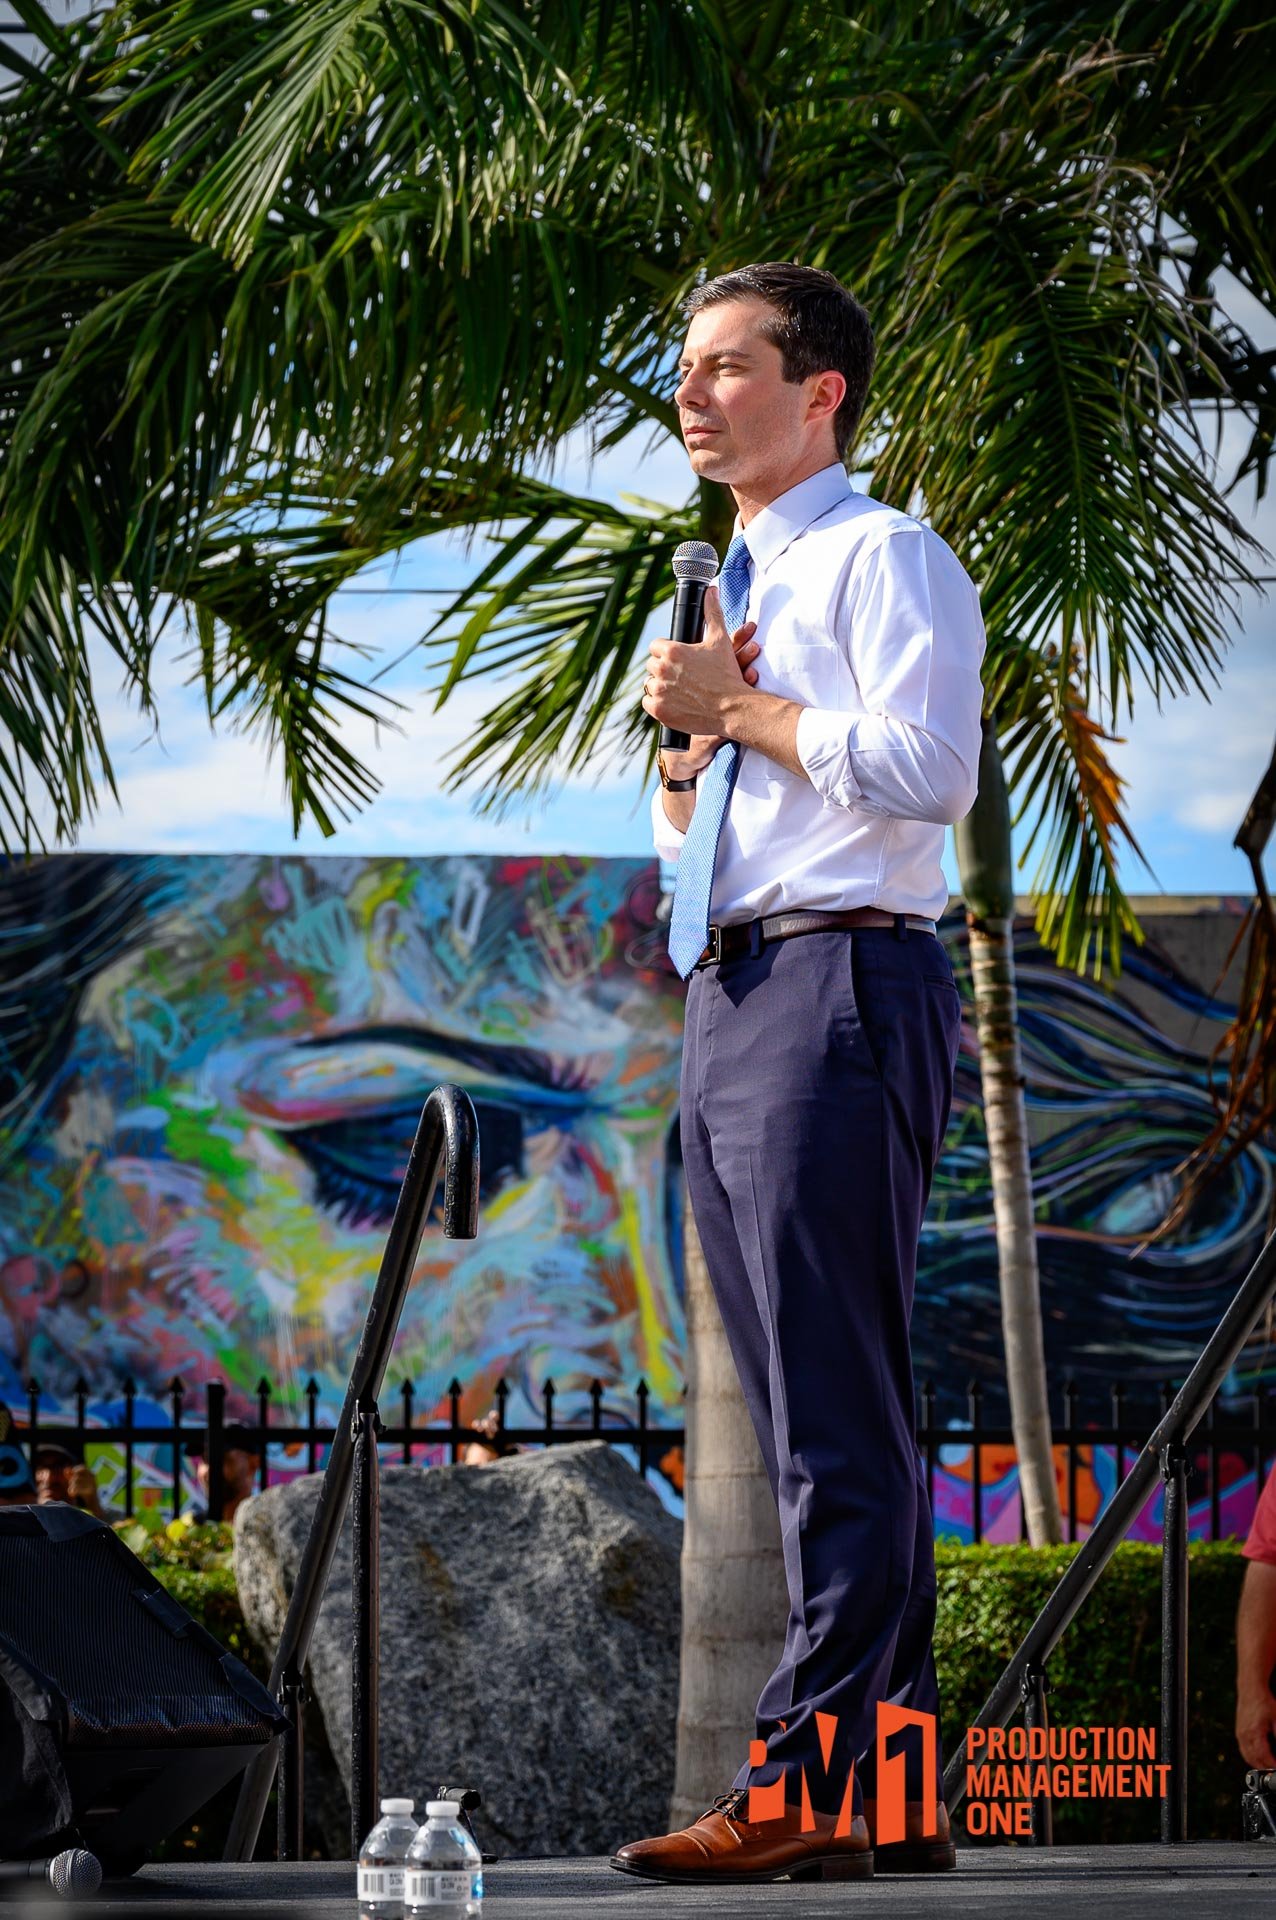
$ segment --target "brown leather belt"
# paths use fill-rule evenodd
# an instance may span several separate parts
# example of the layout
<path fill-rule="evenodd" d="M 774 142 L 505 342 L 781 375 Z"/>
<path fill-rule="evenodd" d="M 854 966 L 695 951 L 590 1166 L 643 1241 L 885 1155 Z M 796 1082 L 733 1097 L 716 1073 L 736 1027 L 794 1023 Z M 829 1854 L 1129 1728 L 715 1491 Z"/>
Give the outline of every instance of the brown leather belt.
<path fill-rule="evenodd" d="M 906 929 L 935 935 L 936 927 L 933 921 L 922 917 L 890 913 L 870 906 L 848 910 L 792 910 L 739 923 L 709 924 L 709 942 L 693 966 L 693 970 L 744 955 L 757 955 L 762 946 L 778 940 L 823 930 L 862 928 L 893 928 L 903 938 Z"/>

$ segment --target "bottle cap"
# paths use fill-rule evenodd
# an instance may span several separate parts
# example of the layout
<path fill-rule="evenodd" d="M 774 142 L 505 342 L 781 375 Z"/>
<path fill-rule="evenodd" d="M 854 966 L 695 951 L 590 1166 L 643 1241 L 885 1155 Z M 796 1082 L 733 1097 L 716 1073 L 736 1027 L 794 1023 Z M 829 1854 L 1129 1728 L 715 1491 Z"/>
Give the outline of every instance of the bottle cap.
<path fill-rule="evenodd" d="M 427 1817 L 460 1814 L 460 1803 L 455 1800 L 429 1800 L 426 1805 Z"/>
<path fill-rule="evenodd" d="M 383 1814 L 409 1814 L 413 1812 L 415 1803 L 413 1799 L 407 1798 L 388 1798 L 380 1800 L 380 1808 Z"/>

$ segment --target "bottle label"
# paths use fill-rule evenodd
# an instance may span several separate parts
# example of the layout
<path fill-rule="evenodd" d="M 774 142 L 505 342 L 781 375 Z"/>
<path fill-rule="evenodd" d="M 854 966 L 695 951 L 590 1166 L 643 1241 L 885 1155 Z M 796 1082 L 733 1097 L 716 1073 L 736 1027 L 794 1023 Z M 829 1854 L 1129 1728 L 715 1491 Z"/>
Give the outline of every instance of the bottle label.
<path fill-rule="evenodd" d="M 472 1883 L 470 1870 L 422 1870 L 409 1868 L 405 1871 L 403 1893 L 405 1907 L 435 1904 L 449 1904 L 470 1900 Z"/>
<path fill-rule="evenodd" d="M 402 1898 L 404 1886 L 404 1870 L 398 1867 L 365 1867 L 361 1865 L 358 1870 L 358 1895 L 359 1900 L 398 1899 Z"/>

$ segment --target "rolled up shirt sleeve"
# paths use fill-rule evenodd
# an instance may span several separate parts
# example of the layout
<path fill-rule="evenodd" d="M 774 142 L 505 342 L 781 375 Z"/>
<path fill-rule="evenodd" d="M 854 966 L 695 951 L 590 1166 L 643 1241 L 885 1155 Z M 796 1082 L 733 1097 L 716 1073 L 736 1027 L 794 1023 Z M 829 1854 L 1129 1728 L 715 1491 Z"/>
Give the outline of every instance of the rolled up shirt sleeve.
<path fill-rule="evenodd" d="M 982 684 L 979 676 L 986 641 L 976 588 L 954 554 L 933 531 L 916 525 L 892 531 L 862 560 L 850 578 L 834 630 L 849 661 L 864 713 L 806 706 L 798 716 L 795 749 L 807 775 L 825 803 L 882 815 L 937 824 L 953 824 L 968 812 L 976 793 L 981 733 Z"/>
<path fill-rule="evenodd" d="M 663 788 L 658 783 L 652 799 L 652 832 L 655 851 L 660 858 L 668 862 L 676 862 L 685 838 L 685 833 L 676 828 L 666 815 L 662 799 Z"/>

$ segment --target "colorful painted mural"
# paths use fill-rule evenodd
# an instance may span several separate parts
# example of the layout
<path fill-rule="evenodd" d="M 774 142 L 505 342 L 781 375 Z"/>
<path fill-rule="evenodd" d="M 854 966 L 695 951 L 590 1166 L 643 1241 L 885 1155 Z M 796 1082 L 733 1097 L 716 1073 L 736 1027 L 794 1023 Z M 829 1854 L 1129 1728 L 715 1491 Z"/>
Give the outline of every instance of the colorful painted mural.
<path fill-rule="evenodd" d="M 471 1243 L 427 1233 L 396 1353 L 396 1368 L 416 1379 L 424 1419 L 458 1371 L 472 1396 L 508 1379 L 512 1422 L 552 1375 L 565 1419 L 593 1379 L 647 1385 L 668 1403 L 681 1392 L 681 1318 L 666 1226 L 669 1131 L 675 1115 L 681 1008 L 663 973 L 656 868 L 639 862 L 430 860 L 62 859 L 9 871 L 1 894 L 6 959 L 0 1207 L 0 1397 L 13 1404 L 28 1374 L 64 1398 L 82 1370 L 160 1388 L 177 1373 L 191 1390 L 211 1376 L 229 1382 L 232 1409 L 247 1407 L 264 1373 L 282 1405 L 314 1374 L 329 1407 L 339 1399 L 421 1106 L 433 1085 L 455 1081 L 474 1099 L 481 1137 L 481 1236 Z"/>
<path fill-rule="evenodd" d="M 416 1382 L 418 1419 L 443 1418 L 454 1373 L 473 1414 L 505 1377 L 511 1425 L 539 1421 L 543 1380 L 553 1377 L 557 1422 L 586 1417 L 590 1381 L 602 1381 L 606 1413 L 632 1421 L 636 1382 L 647 1380 L 652 1422 L 679 1422 L 684 1348 L 677 1111 L 683 988 L 667 963 L 655 861 L 476 857 L 406 859 L 57 856 L 0 871 L 0 1400 L 20 1414 L 31 1375 L 41 1381 L 41 1417 L 64 1415 L 81 1374 L 91 1382 L 90 1418 L 118 1416 L 118 1383 L 129 1373 L 157 1404 L 176 1373 L 197 1407 L 202 1383 L 226 1380 L 232 1414 L 251 1415 L 261 1375 L 296 1418 L 308 1378 L 320 1382 L 322 1418 L 335 1414 L 420 1108 L 431 1086 L 455 1081 L 474 1099 L 481 1137 L 481 1222 L 473 1243 L 427 1231 L 389 1378 Z M 1050 1370 L 1096 1393 L 1119 1374 L 1133 1390 L 1185 1371 L 1257 1248 L 1271 1199 L 1274 1156 L 1257 1151 L 1239 1161 L 1172 1241 L 1138 1250 L 1172 1192 L 1172 1169 L 1209 1126 L 1208 1055 L 1232 1009 L 1211 991 L 1240 906 L 1184 919 L 1176 953 L 1153 924 L 1114 989 L 1058 973 L 1024 923 L 1017 940 Z M 969 1378 L 1000 1381 L 997 1281 L 973 1029 L 967 1023 L 954 1110 L 923 1243 L 914 1327 L 918 1375 L 935 1379 L 941 1417 L 960 1412 Z M 945 1456 L 942 1510 L 960 1532 L 970 1470 Z M 987 1527 L 1012 1525 L 1013 1480 L 988 1466 Z M 964 988 L 964 927 L 953 914 L 942 929 Z M 1235 1387 L 1260 1374 L 1266 1350 L 1256 1348 Z M 1102 1455 L 1094 1456 L 1088 1498 L 1101 1496 Z"/>

